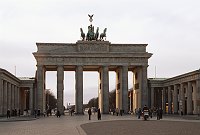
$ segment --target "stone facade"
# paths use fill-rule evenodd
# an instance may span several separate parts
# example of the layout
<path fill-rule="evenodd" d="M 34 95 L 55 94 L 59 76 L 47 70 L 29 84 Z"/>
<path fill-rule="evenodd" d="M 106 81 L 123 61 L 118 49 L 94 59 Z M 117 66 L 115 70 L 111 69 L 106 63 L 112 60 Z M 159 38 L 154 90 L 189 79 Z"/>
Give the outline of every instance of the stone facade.
<path fill-rule="evenodd" d="M 16 109 L 17 111 L 21 110 L 21 114 L 22 114 L 24 109 L 28 109 L 32 111 L 33 110 L 34 102 L 33 104 L 34 96 L 34 84 L 35 80 L 33 77 L 32 79 L 18 78 L 7 71 L 3 69 L 0 68 L 0 116 L 5 116 L 7 113 L 8 108 L 11 112 Z M 26 104 L 27 100 L 29 104 L 29 105 Z"/>
<path fill-rule="evenodd" d="M 182 114 L 199 114 L 200 112 L 200 70 L 196 70 L 192 72 L 166 79 L 153 78 L 149 78 L 149 90 L 151 93 L 151 98 L 150 96 L 151 102 L 151 107 L 162 107 L 164 113 L 175 114 L 181 113 L 182 111 Z"/>
<path fill-rule="evenodd" d="M 138 102 L 137 107 L 141 107 L 145 104 L 149 104 L 148 102 L 147 73 L 148 60 L 153 54 L 146 52 L 146 48 L 147 44 L 112 44 L 107 41 L 78 41 L 75 43 L 71 43 L 67 44 L 61 43 L 37 43 L 37 52 L 34 52 L 33 54 L 37 62 L 37 99 L 38 97 L 37 107 L 41 109 L 43 113 L 45 110 L 44 90 L 45 88 L 45 71 L 57 71 L 57 75 L 58 109 L 63 114 L 63 77 L 64 71 L 76 71 L 75 104 L 75 112 L 79 114 L 83 114 L 83 71 L 95 71 L 99 72 L 99 107 L 102 113 L 108 113 L 109 109 L 109 93 L 109 71 L 115 71 L 117 75 L 117 85 L 116 108 L 123 110 L 126 114 L 128 111 L 128 71 L 132 71 L 133 73 L 140 72 L 138 83 L 140 86 L 137 90 L 140 96 Z"/>

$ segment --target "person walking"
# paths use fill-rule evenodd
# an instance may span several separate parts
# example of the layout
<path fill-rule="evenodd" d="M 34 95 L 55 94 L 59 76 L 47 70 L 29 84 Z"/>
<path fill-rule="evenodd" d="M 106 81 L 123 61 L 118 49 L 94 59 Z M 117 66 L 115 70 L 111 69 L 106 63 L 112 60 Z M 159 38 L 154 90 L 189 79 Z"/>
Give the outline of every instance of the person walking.
<path fill-rule="evenodd" d="M 99 120 L 101 120 L 101 116 L 100 107 L 97 112 L 98 121 Z"/>
<path fill-rule="evenodd" d="M 89 120 L 91 120 L 91 116 L 92 112 L 91 114 L 91 108 L 88 109 Z"/>

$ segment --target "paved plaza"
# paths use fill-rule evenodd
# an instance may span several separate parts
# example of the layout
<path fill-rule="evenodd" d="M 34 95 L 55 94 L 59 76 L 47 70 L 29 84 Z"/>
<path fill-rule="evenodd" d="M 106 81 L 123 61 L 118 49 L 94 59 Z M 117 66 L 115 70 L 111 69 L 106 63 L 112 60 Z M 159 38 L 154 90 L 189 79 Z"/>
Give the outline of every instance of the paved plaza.
<path fill-rule="evenodd" d="M 188 117 L 192 119 L 186 120 L 179 117 L 164 117 L 164 119 L 157 121 L 155 117 L 148 121 L 144 121 L 141 119 L 138 120 L 135 116 L 130 115 L 120 116 L 106 115 L 102 115 L 102 120 L 98 122 L 96 115 L 92 115 L 92 119 L 90 122 L 88 119 L 88 115 L 70 116 L 67 115 L 60 118 L 56 118 L 55 116 L 47 117 L 42 117 L 37 119 L 31 118 L 27 118 L 27 121 L 19 121 L 23 118 L 13 118 L 10 120 L 6 120 L 6 118 L 0 118 L 0 135 L 87 135 L 108 135 L 112 134 L 119 135 L 123 134 L 124 135 L 182 135 L 200 135 L 200 120 L 190 120 L 196 118 Z M 13 120 L 16 119 L 16 121 Z"/>

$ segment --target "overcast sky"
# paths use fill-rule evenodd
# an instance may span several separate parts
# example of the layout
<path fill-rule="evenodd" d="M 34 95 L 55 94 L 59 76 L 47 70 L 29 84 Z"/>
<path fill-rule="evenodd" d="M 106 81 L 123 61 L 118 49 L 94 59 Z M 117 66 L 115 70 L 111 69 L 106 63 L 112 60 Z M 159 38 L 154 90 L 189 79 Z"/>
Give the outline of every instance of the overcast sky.
<path fill-rule="evenodd" d="M 88 14 L 94 14 L 93 20 L 93 25 L 100 28 L 100 32 L 102 32 L 104 28 L 107 28 L 107 39 L 112 43 L 148 43 L 147 51 L 154 54 L 149 60 L 148 77 L 155 77 L 155 66 L 156 68 L 156 77 L 171 77 L 195 70 L 200 69 L 200 36 L 200 0 L 112 0 L 32 0 L 0 0 L 0 68 L 3 68 L 14 74 L 16 65 L 16 76 L 35 76 L 36 66 L 36 62 L 32 54 L 33 52 L 37 51 L 36 42 L 43 42 L 74 43 L 80 39 L 80 28 L 81 26 L 86 33 L 89 20 Z M 98 73 L 96 72 L 84 73 L 84 100 L 85 104 L 91 97 L 97 96 Z M 74 72 L 65 72 L 65 103 L 74 103 Z M 51 89 L 56 95 L 56 72 L 47 72 L 47 88 Z M 115 72 L 110 72 L 110 89 L 114 89 L 115 85 Z M 129 72 L 129 87 L 131 87 L 132 78 L 132 74 Z"/>

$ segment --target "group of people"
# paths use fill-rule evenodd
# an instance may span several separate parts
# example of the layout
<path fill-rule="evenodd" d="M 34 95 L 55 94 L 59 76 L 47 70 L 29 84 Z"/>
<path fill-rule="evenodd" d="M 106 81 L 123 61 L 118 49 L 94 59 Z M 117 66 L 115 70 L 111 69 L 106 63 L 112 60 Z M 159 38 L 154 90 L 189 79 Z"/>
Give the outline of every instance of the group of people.
<path fill-rule="evenodd" d="M 17 112 L 17 109 L 12 110 L 12 112 L 9 108 L 7 111 L 7 118 L 10 118 L 12 116 L 19 116 L 20 118 L 20 108 Z"/>
<path fill-rule="evenodd" d="M 148 110 L 149 114 L 149 117 L 152 118 L 154 114 L 155 115 L 157 116 L 157 120 L 163 119 L 162 118 L 163 111 L 160 107 L 151 109 L 149 109 L 146 105 L 142 108 L 144 109 L 139 108 L 135 110 L 135 113 L 137 116 L 139 120 L 142 115 L 144 111 L 144 110 Z"/>
<path fill-rule="evenodd" d="M 116 108 L 117 109 L 110 109 L 110 114 L 112 112 L 113 115 L 119 116 L 120 115 L 121 117 L 124 112 L 124 110 Z"/>
<path fill-rule="evenodd" d="M 100 120 L 101 120 L 101 113 L 99 108 L 97 111 L 97 119 Z M 91 121 L 91 118 L 92 112 L 90 107 L 88 110 L 89 121 L 90 119 Z"/>

